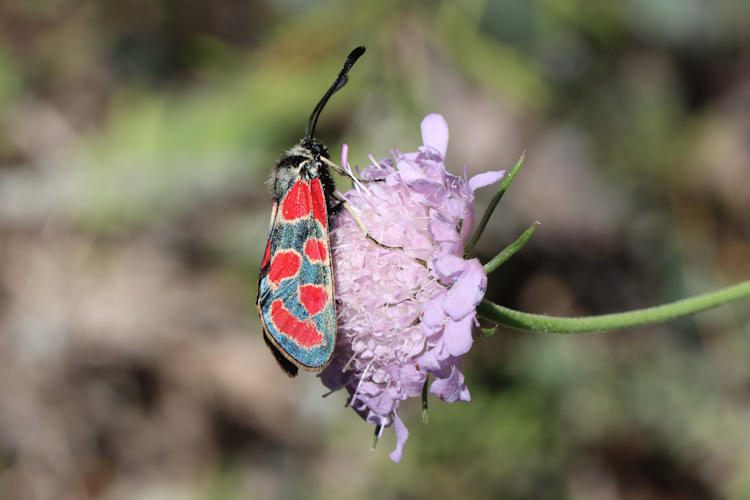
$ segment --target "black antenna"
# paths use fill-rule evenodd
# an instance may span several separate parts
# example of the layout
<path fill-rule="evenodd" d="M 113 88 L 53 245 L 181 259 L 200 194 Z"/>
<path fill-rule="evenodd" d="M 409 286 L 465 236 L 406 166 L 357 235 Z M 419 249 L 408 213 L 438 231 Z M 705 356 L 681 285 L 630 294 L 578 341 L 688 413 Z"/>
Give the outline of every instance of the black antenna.
<path fill-rule="evenodd" d="M 349 53 L 342 69 L 334 82 L 315 107 L 309 119 L 306 130 L 305 137 L 312 138 L 317 122 L 319 116 L 322 110 L 331 96 L 345 85 L 348 81 L 347 73 L 358 59 L 366 50 L 364 46 L 359 46 Z"/>

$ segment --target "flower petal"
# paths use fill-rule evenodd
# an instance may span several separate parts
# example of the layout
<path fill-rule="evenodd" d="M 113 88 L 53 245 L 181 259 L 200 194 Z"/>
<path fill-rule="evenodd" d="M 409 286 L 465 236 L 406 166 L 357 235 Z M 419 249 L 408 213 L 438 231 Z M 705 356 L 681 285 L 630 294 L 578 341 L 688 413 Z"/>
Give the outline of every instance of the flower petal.
<path fill-rule="evenodd" d="M 436 242 L 442 242 L 447 241 L 452 242 L 459 241 L 459 235 L 456 228 L 456 225 L 436 217 L 432 217 L 428 225 L 428 229 Z"/>
<path fill-rule="evenodd" d="M 444 213 L 457 220 L 464 218 L 468 214 L 469 210 L 469 202 L 464 199 L 456 197 L 450 197 L 445 200 L 444 205 Z"/>
<path fill-rule="evenodd" d="M 466 214 L 463 219 L 461 227 L 460 236 L 460 240 L 463 244 L 467 241 L 471 233 L 473 224 L 474 216 L 474 209 L 473 205 L 470 205 Z"/>
<path fill-rule="evenodd" d="M 395 412 L 394 413 L 394 419 L 393 419 L 397 442 L 394 451 L 389 456 L 394 463 L 398 463 L 401 460 L 406 442 L 409 436 L 408 429 Z"/>
<path fill-rule="evenodd" d="M 421 128 L 423 144 L 437 151 L 444 158 L 446 153 L 449 136 L 448 127 L 446 120 L 441 114 L 433 113 L 426 116 L 421 123 Z"/>
<path fill-rule="evenodd" d="M 448 291 L 443 301 L 443 309 L 451 318 L 457 321 L 465 317 L 474 310 L 482 299 L 486 290 L 487 277 L 481 265 L 476 258 L 466 262 L 466 267 L 463 273 Z"/>
<path fill-rule="evenodd" d="M 444 255 L 435 259 L 434 264 L 435 270 L 441 278 L 454 278 L 463 272 L 466 266 L 466 261 L 460 256 L 448 254 L 449 255 Z"/>
<path fill-rule="evenodd" d="M 486 186 L 494 183 L 500 180 L 505 176 L 506 170 L 502 170 L 498 171 L 491 171 L 478 174 L 472 177 L 468 182 L 469 188 L 473 191 Z"/>
<path fill-rule="evenodd" d="M 396 400 L 392 396 L 389 391 L 383 391 L 382 393 L 370 399 L 367 405 L 372 411 L 380 415 L 385 415 L 390 413 L 394 408 L 396 404 Z"/>
<path fill-rule="evenodd" d="M 443 401 L 448 403 L 452 403 L 458 400 L 467 402 L 471 401 L 470 394 L 464 382 L 464 376 L 454 364 L 451 368 L 450 374 L 447 378 L 437 379 L 430 385 L 430 393 L 436 396 Z"/>
<path fill-rule="evenodd" d="M 346 166 L 348 163 L 348 143 L 343 143 L 342 146 L 341 159 L 341 163 L 342 167 L 346 168 Z"/>
<path fill-rule="evenodd" d="M 396 166 L 400 175 L 401 181 L 407 184 L 413 183 L 424 178 L 424 173 L 418 164 L 411 160 L 401 157 L 397 162 Z"/>
<path fill-rule="evenodd" d="M 421 323 L 429 328 L 433 329 L 442 327 L 444 321 L 446 317 L 442 304 L 445 293 L 441 291 L 432 299 L 423 306 Z"/>
<path fill-rule="evenodd" d="M 416 365 L 418 365 L 421 371 L 430 372 L 434 372 L 440 369 L 441 366 L 440 361 L 437 357 L 437 353 L 435 349 L 433 349 L 425 352 L 421 357 L 416 360 Z"/>
<path fill-rule="evenodd" d="M 362 410 L 355 408 L 355 409 L 365 420 L 368 423 L 381 426 L 382 427 L 389 427 L 392 423 L 392 419 L 390 415 L 379 415 L 375 413 L 368 409 L 365 405 Z"/>
<path fill-rule="evenodd" d="M 446 326 L 443 336 L 447 352 L 452 356 L 459 356 L 464 354 L 469 351 L 473 343 L 472 331 L 474 316 L 473 314 L 469 314 L 459 321 L 450 321 Z"/>
<path fill-rule="evenodd" d="M 398 379 L 401 380 L 402 388 L 403 392 L 406 397 L 415 397 L 420 395 L 426 378 L 425 373 L 417 370 L 415 366 L 410 364 L 402 367 L 398 369 Z"/>
<path fill-rule="evenodd" d="M 370 166 L 363 170 L 359 175 L 362 180 L 381 180 L 386 179 L 393 171 L 393 167 L 384 165 L 381 163 L 380 165 Z"/>

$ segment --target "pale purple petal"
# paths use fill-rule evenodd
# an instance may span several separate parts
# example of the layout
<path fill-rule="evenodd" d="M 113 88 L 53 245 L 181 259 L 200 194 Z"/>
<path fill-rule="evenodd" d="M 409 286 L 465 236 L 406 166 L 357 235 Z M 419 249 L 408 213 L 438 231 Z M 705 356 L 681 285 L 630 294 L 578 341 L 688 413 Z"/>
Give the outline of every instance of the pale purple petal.
<path fill-rule="evenodd" d="M 463 250 L 463 245 L 460 239 L 456 241 L 450 241 L 436 242 L 435 247 L 435 255 L 454 254 L 460 254 Z"/>
<path fill-rule="evenodd" d="M 409 244 L 413 249 L 420 250 L 432 250 L 432 242 L 430 238 L 423 234 L 419 233 L 420 234 L 409 234 Z"/>
<path fill-rule="evenodd" d="M 502 179 L 505 175 L 506 171 L 504 169 L 499 171 L 491 171 L 478 174 L 474 176 L 468 181 L 468 185 L 472 192 L 478 189 L 494 183 Z"/>
<path fill-rule="evenodd" d="M 424 174 L 419 165 L 411 161 L 404 159 L 398 160 L 396 165 L 402 182 L 409 184 L 424 178 Z"/>
<path fill-rule="evenodd" d="M 471 400 L 469 391 L 464 382 L 464 376 L 456 366 L 452 366 L 450 374 L 447 378 L 440 378 L 435 380 L 430 387 L 430 393 L 434 395 L 443 401 L 448 403 L 452 403 L 458 400 L 468 402 Z"/>
<path fill-rule="evenodd" d="M 463 219 L 463 222 L 461 226 L 460 237 L 460 241 L 463 243 L 467 241 L 472 231 L 473 222 L 475 213 L 473 205 L 470 205 L 469 209 Z"/>
<path fill-rule="evenodd" d="M 423 306 L 422 323 L 429 328 L 441 328 L 446 317 L 442 304 L 445 292 L 441 292 Z"/>
<path fill-rule="evenodd" d="M 436 355 L 436 358 L 439 362 L 439 366 L 436 368 L 429 371 L 437 379 L 447 378 L 450 374 L 451 367 L 455 365 L 454 359 L 445 351 L 443 338 L 441 338 L 433 351 Z"/>
<path fill-rule="evenodd" d="M 360 178 L 364 180 L 381 180 L 387 178 L 393 171 L 392 167 L 383 165 L 376 166 L 371 166 L 363 170 L 361 174 L 360 173 Z"/>
<path fill-rule="evenodd" d="M 460 320 L 472 312 L 481 301 L 486 290 L 487 277 L 481 265 L 477 259 L 472 259 L 466 263 L 466 268 L 464 272 L 452 286 L 448 291 L 443 301 L 443 308 L 450 317 L 455 320 Z"/>
<path fill-rule="evenodd" d="M 435 150 L 444 158 L 446 154 L 449 137 L 449 133 L 447 123 L 445 119 L 441 114 L 433 113 L 426 116 L 421 123 L 421 127 L 423 144 Z"/>
<path fill-rule="evenodd" d="M 360 393 L 372 396 L 382 393 L 382 388 L 377 383 L 366 381 L 359 385 L 359 391 Z"/>
<path fill-rule="evenodd" d="M 396 439 L 397 440 L 396 447 L 393 452 L 389 455 L 390 459 L 395 463 L 399 463 L 403 455 L 404 448 L 409 435 L 408 429 L 394 411 L 393 425 L 394 424 Z"/>
<path fill-rule="evenodd" d="M 438 242 L 443 242 L 445 241 L 454 242 L 459 240 L 459 235 L 457 232 L 456 225 L 435 217 L 430 220 L 428 227 L 433 239 Z"/>
<path fill-rule="evenodd" d="M 345 169 L 348 164 L 348 143 L 343 143 L 342 145 L 341 160 L 341 164 Z"/>
<path fill-rule="evenodd" d="M 395 402 L 391 395 L 388 391 L 385 391 L 380 394 L 370 399 L 368 405 L 376 414 L 384 415 L 389 413 L 394 410 Z"/>
<path fill-rule="evenodd" d="M 464 178 L 445 173 L 445 181 L 444 181 L 446 192 L 453 197 L 455 197 L 469 201 L 473 200 L 473 192 L 468 187 Z"/>
<path fill-rule="evenodd" d="M 433 349 L 426 352 L 420 357 L 416 360 L 416 365 L 418 365 L 421 371 L 429 372 L 433 372 L 439 370 L 441 366 L 440 360 L 437 358 L 436 353 L 434 349 Z"/>
<path fill-rule="evenodd" d="M 401 153 L 397 150 L 395 149 L 390 152 L 395 156 L 401 158 L 408 159 L 406 160 L 415 162 L 418 161 L 419 157 L 420 157 L 420 153 L 416 152 L 406 153 Z"/>
<path fill-rule="evenodd" d="M 474 315 L 469 314 L 463 319 L 459 321 L 449 321 L 445 328 L 444 337 L 445 346 L 448 353 L 452 356 L 460 356 L 469 351 L 473 343 L 472 331 L 474 318 Z"/>
<path fill-rule="evenodd" d="M 459 396 L 457 400 L 459 401 L 466 402 L 471 402 L 471 397 L 470 392 L 468 388 L 465 383 L 462 382 L 460 391 Z"/>
<path fill-rule="evenodd" d="M 415 397 L 421 395 L 422 388 L 426 377 L 425 373 L 418 370 L 412 365 L 401 367 L 398 371 L 398 375 L 402 382 L 403 390 L 406 397 Z"/>
<path fill-rule="evenodd" d="M 407 355 L 410 359 L 418 356 L 424 351 L 425 347 L 425 343 L 424 334 L 420 334 L 420 338 L 419 341 L 414 341 L 411 348 L 407 350 Z"/>
<path fill-rule="evenodd" d="M 434 260 L 435 269 L 441 279 L 450 278 L 454 278 L 463 272 L 466 266 L 466 261 L 460 256 L 452 255 L 444 255 Z"/>
<path fill-rule="evenodd" d="M 377 414 L 372 411 L 365 408 L 364 412 L 356 408 L 354 409 L 361 413 L 368 423 L 384 427 L 390 426 L 393 422 L 391 415 L 381 415 Z"/>

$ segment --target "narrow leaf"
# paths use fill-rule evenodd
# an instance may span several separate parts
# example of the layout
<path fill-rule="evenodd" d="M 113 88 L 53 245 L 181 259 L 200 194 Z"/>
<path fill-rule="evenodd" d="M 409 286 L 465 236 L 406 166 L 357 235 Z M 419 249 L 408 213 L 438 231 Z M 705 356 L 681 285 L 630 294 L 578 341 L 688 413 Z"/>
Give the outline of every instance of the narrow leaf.
<path fill-rule="evenodd" d="M 483 268 L 488 275 L 495 270 L 523 247 L 534 232 L 536 228 L 540 223 L 539 222 L 535 222 L 516 240 L 505 248 L 492 259 L 483 266 Z"/>
<path fill-rule="evenodd" d="M 424 424 L 427 424 L 429 419 L 428 398 L 428 392 L 429 374 L 424 383 L 422 390 L 422 420 Z"/>
<path fill-rule="evenodd" d="M 478 328 L 479 332 L 477 335 L 484 338 L 493 336 L 499 330 L 499 326 L 496 321 L 489 320 L 480 316 L 477 318 L 479 323 Z"/>
<path fill-rule="evenodd" d="M 517 162 L 514 166 L 502 181 L 496 193 L 493 197 L 483 215 L 474 233 L 465 246 L 465 255 L 470 254 L 481 236 L 489 220 L 497 205 L 518 171 L 519 171 L 525 160 L 525 150 L 519 158 Z"/>
<path fill-rule="evenodd" d="M 382 426 L 380 425 L 376 425 L 374 431 L 373 441 L 371 450 L 372 449 L 374 451 L 376 447 L 379 440 L 382 428 Z"/>

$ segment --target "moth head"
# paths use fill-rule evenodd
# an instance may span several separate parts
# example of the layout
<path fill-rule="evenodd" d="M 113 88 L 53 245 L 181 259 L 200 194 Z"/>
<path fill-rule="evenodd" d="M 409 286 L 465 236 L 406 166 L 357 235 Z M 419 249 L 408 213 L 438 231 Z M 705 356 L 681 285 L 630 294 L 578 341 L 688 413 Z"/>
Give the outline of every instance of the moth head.
<path fill-rule="evenodd" d="M 323 143 L 314 138 L 310 137 L 306 137 L 301 140 L 299 145 L 305 150 L 309 152 L 312 158 L 318 158 L 322 156 L 329 159 L 329 154 L 327 149 Z"/>
<path fill-rule="evenodd" d="M 312 138 L 304 138 L 284 154 L 278 162 L 270 180 L 275 200 L 281 199 L 288 189 L 298 180 L 321 176 L 328 176 L 327 170 L 320 157 L 330 158 L 327 149 L 320 141 Z"/>
<path fill-rule="evenodd" d="M 311 160 L 316 163 L 320 163 L 320 157 L 329 158 L 329 154 L 327 149 L 323 143 L 314 138 L 304 137 L 299 143 L 295 145 L 282 156 L 277 166 L 282 167 L 296 167 L 305 160 Z"/>

